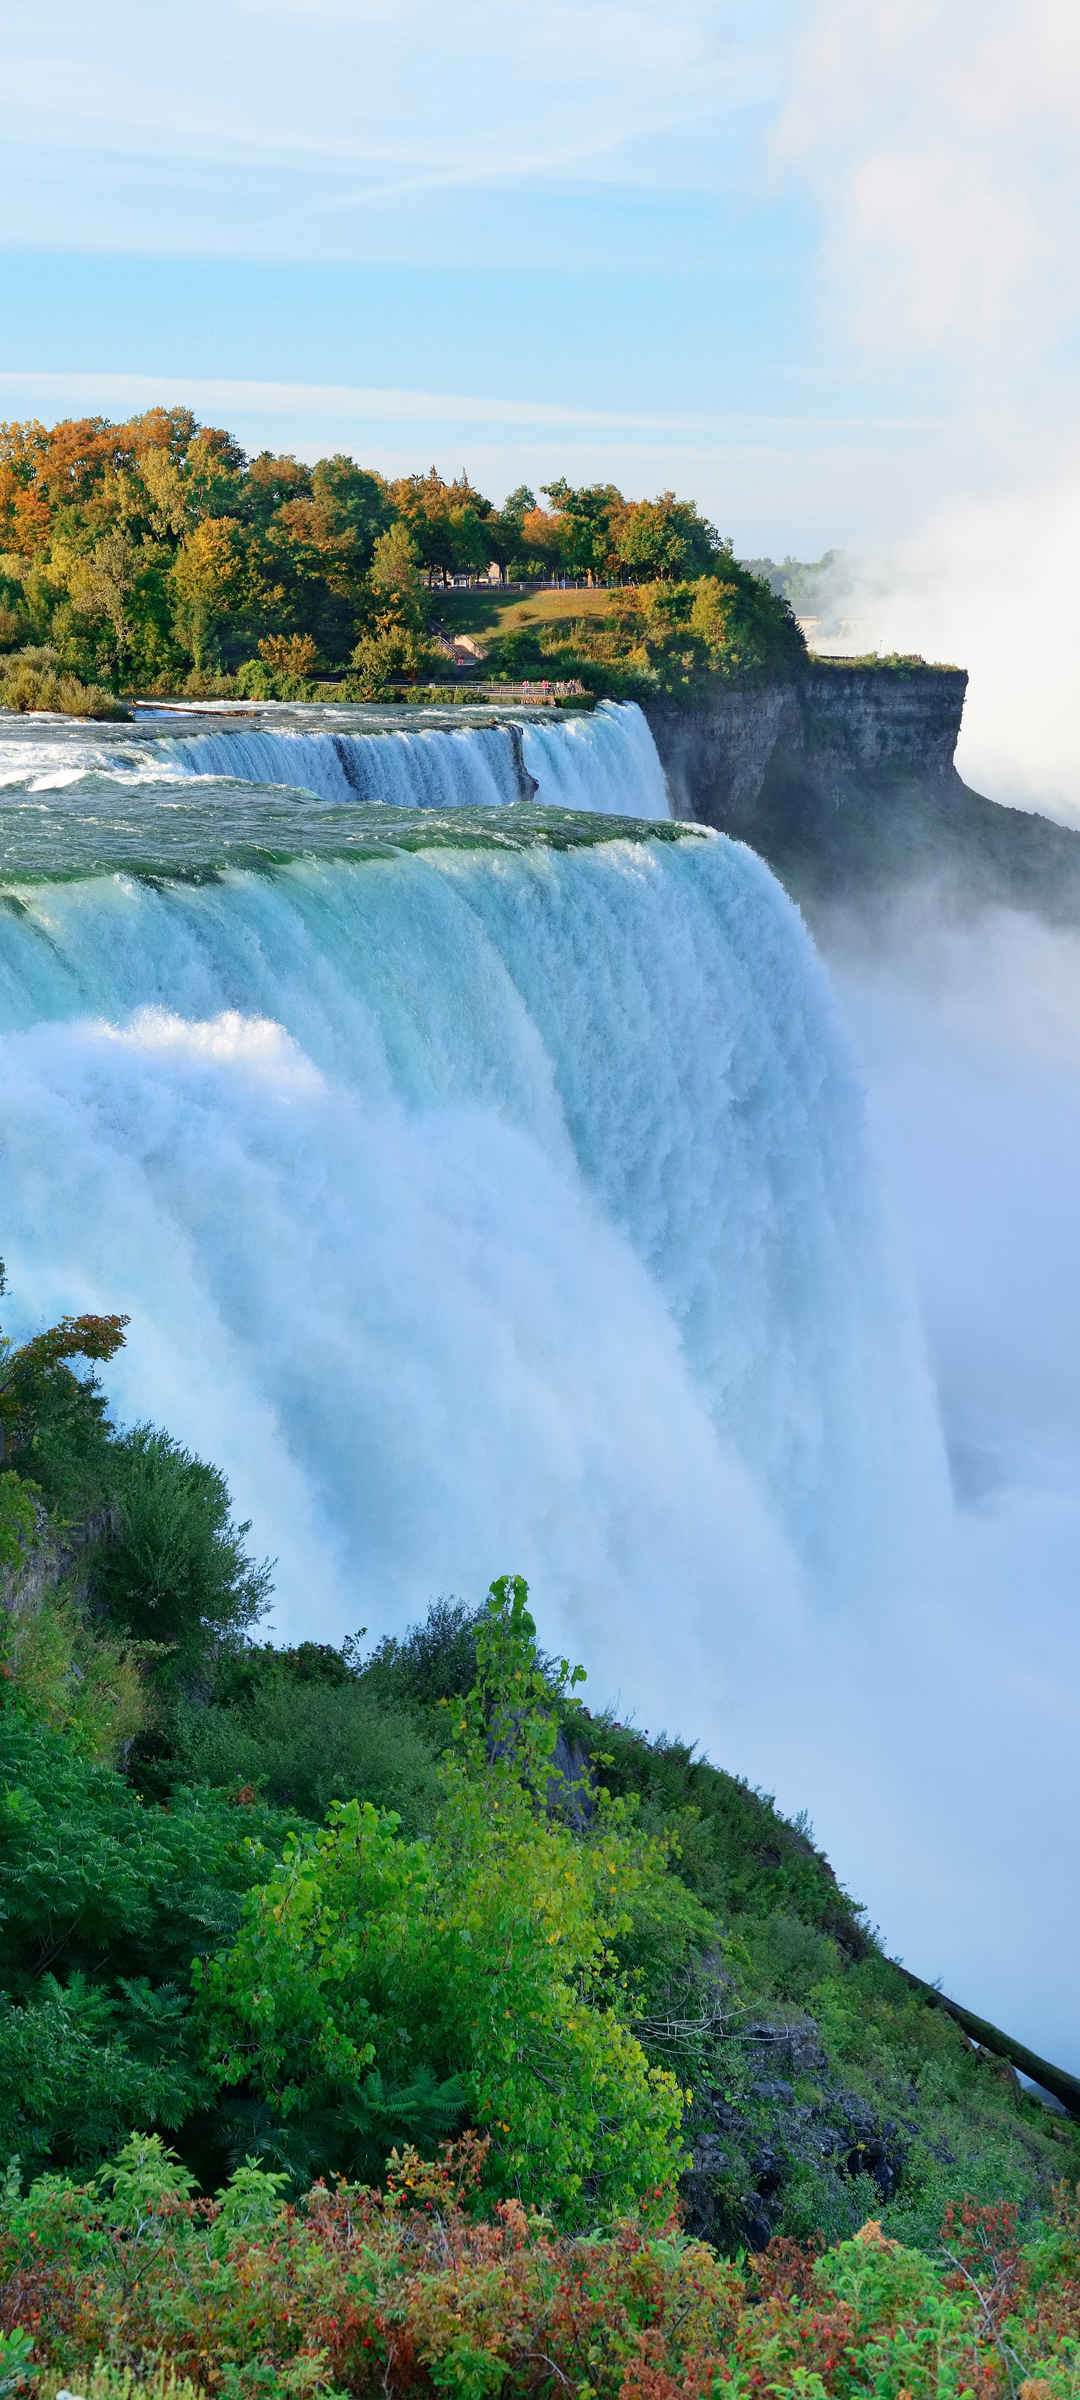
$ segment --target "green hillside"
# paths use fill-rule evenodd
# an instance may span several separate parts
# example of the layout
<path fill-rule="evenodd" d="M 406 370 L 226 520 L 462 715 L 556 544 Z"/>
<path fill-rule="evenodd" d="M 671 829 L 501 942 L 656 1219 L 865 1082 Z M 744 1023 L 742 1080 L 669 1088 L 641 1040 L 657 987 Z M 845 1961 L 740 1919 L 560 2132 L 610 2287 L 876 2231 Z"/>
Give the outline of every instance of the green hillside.
<path fill-rule="evenodd" d="M 494 2367 L 524 2306 L 539 2324 L 588 2244 L 599 2297 L 596 2390 L 664 2395 L 666 2383 L 625 2383 L 626 2356 L 639 2355 L 624 2323 L 630 2292 L 652 2278 L 656 2323 L 674 2308 L 674 2389 L 727 2320 L 747 2353 L 737 2391 L 995 2393 L 1006 2312 L 955 2312 L 949 2257 L 1009 2259 L 1008 2307 L 1035 2311 L 1024 2339 L 1054 2370 L 1038 2400 L 1072 2391 L 1067 2263 L 1078 2234 L 1062 2188 L 1080 2182 L 1080 2131 L 911 1989 L 824 1858 L 765 1796 L 685 1744 L 588 1713 L 576 1671 L 543 1653 L 522 1583 L 504 1576 L 480 1605 L 438 1600 L 407 1635 L 275 1649 L 257 1637 L 270 1574 L 249 1556 L 221 1477 L 162 1433 L 110 1426 L 96 1372 L 123 1341 L 124 1320 L 72 1318 L 0 1358 L 0 1566 L 5 1590 L 0 1772 L 0 2158 L 10 2162 L 0 2253 L 13 2389 L 32 2354 L 62 2378 L 99 2353 L 120 2368 L 170 2358 L 212 2392 L 327 2391 L 318 2359 L 290 2382 L 300 2332 L 275 2298 L 283 2239 L 301 2280 L 345 2273 L 327 2211 L 335 2179 L 383 2188 L 362 2203 L 368 2258 L 409 2285 L 410 2342 L 446 2267 L 447 2225 L 459 2244 L 458 2293 L 486 2260 L 489 2328 L 465 2363 L 429 2323 L 435 2389 L 549 2389 L 510 2363 Z M 939 2358 L 986 2354 L 981 2382 L 829 2381 L 818 2353 L 779 2340 L 792 2310 L 876 2309 L 889 2336 L 934 2325 Z M 133 2225 L 159 2225 L 145 2279 L 116 2282 Z M 444 2248 L 400 2248 L 409 2208 L 440 2218 Z M 771 2383 L 755 2360 L 770 2291 L 778 2349 Z M 219 2318 L 229 2255 L 228 2376 L 204 2329 Z M 230 2183 L 224 2220 L 200 2214 L 193 2195 Z M 340 2352 L 345 2287 L 319 2356 Z M 389 2301 L 371 2319 L 385 2369 Z M 689 2331 L 687 2275 L 709 2318 Z M 604 2367 L 603 2349 L 622 2324 L 629 2350 Z M 792 2381 L 796 2361 L 814 2360 L 822 2383 Z M 232 2321 L 254 2275 L 254 2314 Z"/>

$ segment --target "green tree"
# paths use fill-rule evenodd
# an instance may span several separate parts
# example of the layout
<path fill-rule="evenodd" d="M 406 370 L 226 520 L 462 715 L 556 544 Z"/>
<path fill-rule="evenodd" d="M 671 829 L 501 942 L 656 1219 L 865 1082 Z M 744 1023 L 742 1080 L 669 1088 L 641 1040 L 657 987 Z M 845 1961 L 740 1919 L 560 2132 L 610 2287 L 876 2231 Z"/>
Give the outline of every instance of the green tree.
<path fill-rule="evenodd" d="M 267 587 L 246 529 L 238 519 L 227 515 L 201 518 L 186 538 L 172 566 L 171 575 L 178 628 L 199 670 L 204 666 L 218 637 L 228 627 L 239 631 L 262 618 L 278 596 Z"/>
<path fill-rule="evenodd" d="M 232 1521 L 227 1483 L 219 1470 L 194 1456 L 168 1435 L 143 1424 L 113 1443 L 108 1467 L 118 1523 L 102 1557 L 95 1583 L 96 1600 L 115 1624 L 134 1637 L 166 1646 L 169 1662 L 158 1670 L 165 1683 L 187 1685 L 217 1642 L 236 1640 L 264 1614 L 272 1581 L 270 1563 L 255 1564 L 243 1547 L 250 1524 Z"/>
<path fill-rule="evenodd" d="M 654 500 L 629 503 L 614 518 L 613 556 L 618 570 L 629 579 L 684 580 L 710 572 L 715 566 L 721 543 L 714 527 L 701 517 L 692 503 L 678 501 L 670 490 Z"/>
<path fill-rule="evenodd" d="M 123 1345 L 129 1316 L 88 1314 L 62 1317 L 58 1323 L 16 1346 L 0 1332 L 0 1465 L 8 1453 L 29 1452 L 36 1423 L 59 1385 L 67 1395 L 76 1383 L 66 1362 L 75 1356 L 97 1363 L 108 1362 Z M 0 1259 L 0 1297 L 7 1291 L 5 1264 Z"/>
<path fill-rule="evenodd" d="M 337 541 L 348 556 L 353 577 L 359 577 L 369 568 L 378 539 L 391 524 L 392 514 L 385 483 L 377 473 L 358 467 L 353 460 L 342 454 L 318 461 L 312 473 L 312 497 L 328 537 Z"/>
<path fill-rule="evenodd" d="M 381 627 L 393 624 L 419 629 L 425 618 L 419 584 L 419 553 L 415 539 L 406 521 L 399 518 L 376 539 L 368 581 L 375 599 Z"/>
<path fill-rule="evenodd" d="M 614 521 L 625 506 L 621 493 L 611 484 L 596 483 L 586 487 L 572 487 L 564 477 L 542 487 L 561 519 L 561 548 L 565 563 L 572 574 L 585 574 L 591 583 L 614 566 Z"/>
<path fill-rule="evenodd" d="M 206 2055 L 219 2084 L 254 2088 L 279 2126 L 280 2150 L 315 2145 L 315 2162 L 370 2172 L 390 2145 L 438 2122 L 471 2121 L 491 2136 L 490 2170 L 499 2188 L 554 2209 L 570 2224 L 638 2204 L 660 2218 L 670 2206 L 682 2160 L 679 2141 L 683 2096 L 670 2073 L 650 2066 L 632 2030 L 632 1996 L 615 1947 L 641 1899 L 665 1877 L 665 1846 L 635 1833 L 627 1810 L 596 1797 L 594 1822 L 576 1835 L 561 1814 L 556 1711 L 581 1673 L 562 1662 L 553 1678 L 539 1667 L 524 1582 L 505 1576 L 494 1585 L 477 1637 L 477 1681 L 455 1720 L 456 1750 L 443 1769 L 444 1798 L 429 1840 L 403 1841 L 396 1818 L 356 1801 L 334 1809 L 323 1831 L 293 1838 L 264 1893 L 251 1895 L 233 1949 L 198 1972 L 199 2005 Z"/>
<path fill-rule="evenodd" d="M 432 673 L 435 656 L 420 632 L 392 621 L 377 624 L 373 633 L 360 637 L 352 652 L 357 696 L 362 699 L 377 699 L 395 680 L 421 681 Z"/>
<path fill-rule="evenodd" d="M 89 617 L 105 622 L 112 638 L 110 664 L 114 688 L 119 689 L 133 646 L 138 622 L 137 595 L 144 564 L 139 547 L 129 534 L 119 528 L 103 534 L 88 557 L 73 559 L 69 575 L 69 589 L 76 606 Z"/>

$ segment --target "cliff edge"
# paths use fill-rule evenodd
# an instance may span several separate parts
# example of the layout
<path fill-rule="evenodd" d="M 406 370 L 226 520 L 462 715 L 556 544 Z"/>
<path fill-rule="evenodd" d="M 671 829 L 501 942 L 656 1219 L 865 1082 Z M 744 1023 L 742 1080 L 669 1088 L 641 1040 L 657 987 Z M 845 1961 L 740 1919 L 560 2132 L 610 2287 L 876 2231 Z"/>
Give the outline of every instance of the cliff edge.
<path fill-rule="evenodd" d="M 719 828 L 758 850 L 810 913 L 829 901 L 930 884 L 949 908 L 1004 906 L 1029 909 L 1058 923 L 1080 924 L 1080 833 L 1039 816 L 997 804 L 966 786 L 954 765 L 967 682 L 963 669 L 814 662 L 797 682 L 727 687 L 691 710 L 660 701 L 645 709 L 669 783 L 674 814 Z"/>

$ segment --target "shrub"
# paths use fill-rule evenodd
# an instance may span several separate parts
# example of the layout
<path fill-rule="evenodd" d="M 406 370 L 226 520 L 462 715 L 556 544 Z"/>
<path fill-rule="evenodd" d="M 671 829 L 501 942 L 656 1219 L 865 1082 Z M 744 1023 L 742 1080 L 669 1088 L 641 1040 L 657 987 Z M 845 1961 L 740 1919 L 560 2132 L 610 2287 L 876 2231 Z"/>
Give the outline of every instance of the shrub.
<path fill-rule="evenodd" d="M 77 1377 L 67 1362 L 76 1356 L 97 1363 L 109 1361 L 123 1344 L 127 1316 L 69 1315 L 17 1346 L 0 1333 L 0 1461 L 9 1459 L 25 1480 L 31 1500 L 52 1501 L 62 1492 L 69 1518 L 91 1488 L 101 1489 L 97 1481 L 111 1431 L 105 1420 L 103 1398 L 97 1376 Z M 28 1523 L 25 1503 L 8 1483 L 5 1512 L 13 1535 L 24 1549 Z M 7 1289 L 4 1268 L 0 1260 L 0 1296 Z"/>
<path fill-rule="evenodd" d="M 110 1465 L 119 1528 L 102 1554 L 95 1596 L 112 1621 L 138 1639 L 166 1646 L 170 1655 L 164 1678 L 180 1684 L 199 1669 L 214 1638 L 237 1638 L 265 1612 L 271 1581 L 270 1564 L 255 1565 L 243 1547 L 249 1525 L 233 1523 L 225 1477 L 168 1436 L 143 1424 L 113 1446 Z"/>
<path fill-rule="evenodd" d="M 311 633 L 294 633 L 286 635 L 275 634 L 264 637 L 258 643 L 259 658 L 266 663 L 274 677 L 305 682 L 315 673 L 318 655 L 317 643 Z"/>
<path fill-rule="evenodd" d="M 475 2206 L 485 2147 L 472 2136 L 427 2163 L 412 2151 L 395 2158 L 384 2191 L 316 2185 L 299 2207 L 282 2208 L 277 2180 L 248 2161 L 210 2204 L 192 2199 L 191 2178 L 157 2139 L 132 2137 L 112 2165 L 82 2187 L 48 2177 L 23 2194 L 9 2178 L 0 2230 L 0 2313 L 24 2327 L 23 2342 L 0 2363 L 25 2371 L 29 2334 L 45 2400 L 63 2383 L 91 2400 L 188 2400 L 192 2382 L 220 2400 L 350 2396 L 350 2400 L 545 2399 L 554 2391 L 596 2400 L 905 2400 L 1072 2400 L 1080 2351 L 1080 2244 L 1076 2204 L 1062 2192 L 1052 2224 L 1022 2253 L 1002 2237 L 1001 2211 L 968 2212 L 960 2277 L 956 2250 L 932 2260 L 887 2239 L 873 2220 L 833 2249 L 783 2238 L 750 2259 L 725 2264 L 705 2245 L 634 2219 L 573 2239 L 510 2199 L 484 2217 Z"/>
<path fill-rule="evenodd" d="M 402 1636 L 385 1635 L 358 1670 L 368 1688 L 383 1698 L 411 1701 L 428 1710 L 454 1697 L 463 1697 L 473 1688 L 477 1673 L 477 1634 L 486 1611 L 446 1597 L 432 1604 L 425 1619 Z"/>
<path fill-rule="evenodd" d="M 71 1593 L 61 1585 L 45 1593 L 35 1606 L 0 1619 L 0 1651 L 4 1672 L 31 1713 L 64 1734 L 80 1756 L 112 1761 L 125 1750 L 147 1722 L 148 1700 L 137 1647 L 98 1628 L 92 1629 Z"/>
<path fill-rule="evenodd" d="M 262 702 L 276 697 L 276 675 L 262 657 L 245 660 L 238 670 L 234 680 L 237 696 Z"/>
<path fill-rule="evenodd" d="M 0 708 L 20 712 L 42 711 L 98 720 L 129 720 L 131 709 L 114 694 L 95 683 L 87 683 L 64 667 L 57 651 L 47 647 L 29 647 L 0 659 Z"/>
<path fill-rule="evenodd" d="M 429 1828 L 439 1799 L 439 1783 L 433 1753 L 408 1710 L 386 1705 L 349 1678 L 339 1685 L 301 1680 L 270 1654 L 261 1679 L 249 1696 L 231 1705 L 184 1706 L 177 1722 L 175 1773 L 185 1781 L 219 1787 L 250 1786 L 262 1790 L 271 1801 L 309 1818 L 322 1819 L 333 1803 L 358 1796 L 396 1812 L 407 1834 Z"/>
<path fill-rule="evenodd" d="M 145 2373 L 136 2373 L 128 2366 L 114 2366 L 100 2359 L 88 2370 L 82 2366 L 75 2372 L 78 2390 L 75 2400 L 205 2400 L 203 2389 L 164 2363 L 148 2368 Z M 33 2389 L 35 2400 L 62 2400 L 65 2380 L 54 2375 L 35 2378 Z"/>
<path fill-rule="evenodd" d="M 254 1801 L 241 1809 L 199 1793 L 180 1794 L 167 1810 L 144 1806 L 121 1773 L 76 1749 L 69 1735 L 44 1722 L 18 1681 L 0 1684 L 0 1908 L 5 1996 L 0 2001 L 0 2161 L 16 2152 L 34 2166 L 50 2160 L 95 2163 L 136 2121 L 179 2127 L 208 2091 L 189 2033 L 187 1990 L 192 1955 L 232 1938 L 246 1891 L 267 1871 L 290 1822 Z"/>
<path fill-rule="evenodd" d="M 422 631 L 411 625 L 382 623 L 372 632 L 361 635 L 351 654 L 351 663 L 355 672 L 351 681 L 361 699 L 378 697 L 396 678 L 419 678 L 429 675 L 433 662 L 433 653 Z"/>
<path fill-rule="evenodd" d="M 9 1469 L 0 1472 L 0 1575 L 18 1570 L 27 1560 L 38 1536 L 39 1516 L 36 1504 L 36 1487 Z"/>
<path fill-rule="evenodd" d="M 220 2084 L 254 2088 L 278 2118 L 277 2154 L 298 2160 L 305 2146 L 328 2165 L 368 2168 L 386 2154 L 389 2137 L 426 2121 L 470 2119 L 488 2133 L 497 2185 L 554 2208 L 570 2223 L 644 2199 L 653 2216 L 669 2209 L 682 2160 L 678 2145 L 683 2096 L 670 2073 L 650 2066 L 631 2029 L 631 2002 L 612 1944 L 632 1926 L 632 1907 L 665 1872 L 663 1846 L 634 1836 L 626 1810 L 600 1808 L 587 1836 L 576 1836 L 550 1810 L 556 1727 L 519 1578 L 497 1583 L 477 1633 L 477 1680 L 457 1722 L 458 1755 L 443 1768 L 443 1801 L 429 1842 L 406 1842 L 394 1816 L 355 1801 L 334 1809 L 324 1831 L 292 1839 L 264 1894 L 252 1894 L 233 1948 L 196 1972 L 206 2058 Z"/>

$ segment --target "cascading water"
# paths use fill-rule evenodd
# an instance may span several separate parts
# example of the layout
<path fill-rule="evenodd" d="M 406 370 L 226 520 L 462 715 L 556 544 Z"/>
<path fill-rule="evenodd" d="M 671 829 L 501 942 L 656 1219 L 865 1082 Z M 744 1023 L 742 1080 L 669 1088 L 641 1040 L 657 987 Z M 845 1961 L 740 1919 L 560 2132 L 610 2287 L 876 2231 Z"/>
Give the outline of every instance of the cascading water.
<path fill-rule="evenodd" d="M 603 704 L 594 714 L 539 724 L 397 729 L 377 737 L 352 731 L 329 732 L 261 725 L 172 737 L 160 749 L 174 773 L 301 787 L 330 802 L 359 800 L 401 807 L 491 806 L 522 799 L 531 775 L 544 803 L 602 814 L 627 814 L 654 821 L 670 814 L 664 774 L 644 717 L 637 706 Z"/>
<path fill-rule="evenodd" d="M 602 814 L 626 814 L 631 793 L 633 815 L 644 820 L 662 820 L 671 814 L 664 772 L 646 720 L 638 706 L 604 704 L 592 715 L 554 722 L 533 720 L 525 728 L 523 738 L 524 761 L 545 802 Z"/>
<path fill-rule="evenodd" d="M 438 1591 L 475 1592 L 509 1563 L 531 1574 L 560 1637 L 678 1706 L 688 1643 L 698 1644 L 719 1690 L 748 1643 L 794 1641 L 804 1591 L 824 1592 L 837 1612 L 887 1556 L 899 1577 L 941 1494 L 936 1430 L 914 1327 L 894 1272 L 865 1157 L 861 1105 L 818 963 L 796 913 L 759 860 L 720 837 L 613 826 L 600 842 L 566 812 L 447 811 L 404 854 L 392 844 L 407 810 L 328 806 L 236 779 L 250 734 L 219 732 L 232 779 L 205 785 L 204 858 L 223 846 L 217 816 L 244 803 L 243 837 L 273 868 L 225 864 L 207 881 L 192 859 L 190 781 L 159 782 L 164 742 L 126 809 L 122 836 L 144 873 L 95 873 L 115 799 L 69 785 L 0 811 L 0 848 L 29 858 L 0 922 L 5 1250 L 24 1323 L 73 1308 L 126 1308 L 133 1330 L 109 1383 L 120 1413 L 151 1415 L 223 1466 L 260 1545 L 277 1554 L 280 1627 L 336 1635 L 357 1621 L 402 1623 Z M 662 781 L 642 718 L 632 736 L 649 772 L 623 785 L 623 807 L 655 806 Z M 574 788 L 589 798 L 598 751 L 623 738 L 620 720 L 596 742 L 575 726 Z M 547 725 L 529 736 L 531 771 L 565 733 Z M 336 855 L 343 820 L 364 848 L 381 857 Z M 466 758 L 492 735 L 448 736 Z M 606 764 L 595 771 L 605 811 L 615 789 Z M 379 742 L 406 771 L 415 749 Z"/>
<path fill-rule="evenodd" d="M 919 1334 L 880 1219 L 860 1100 L 822 969 L 796 913 L 760 861 L 722 838 L 672 825 L 648 728 L 638 713 L 612 709 L 575 724 L 402 727 L 367 739 L 360 710 L 196 732 L 0 723 L 0 1168 L 13 1332 L 80 1309 L 130 1311 L 129 1345 L 108 1370 L 116 1413 L 152 1417 L 224 1468 L 258 1546 L 277 1556 L 278 1630 L 326 1637 L 404 1624 L 441 1591 L 473 1599 L 508 1567 L 531 1576 L 545 1640 L 589 1661 L 595 1691 L 702 1738 L 715 1757 L 813 1810 L 827 1846 L 917 1965 L 1054 2056 L 1075 2057 L 1076 1933 L 1066 1931 L 1075 1746 L 1065 1618 L 1048 1656 L 1016 1636 L 1015 1593 L 1060 1588 L 1072 1623 L 1076 1518 L 1045 1507 L 952 1518 Z M 517 801 L 490 762 L 520 746 L 538 795 Z M 362 780 L 375 752 L 386 798 Z"/>
<path fill-rule="evenodd" d="M 390 731 L 379 736 L 275 729 L 260 725 L 172 738 L 161 747 L 172 773 L 183 776 L 243 779 L 254 784 L 302 788 L 329 802 L 361 801 L 398 807 L 446 808 L 508 804 L 524 797 L 519 746 L 510 727 L 457 730 Z"/>

